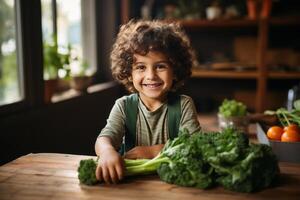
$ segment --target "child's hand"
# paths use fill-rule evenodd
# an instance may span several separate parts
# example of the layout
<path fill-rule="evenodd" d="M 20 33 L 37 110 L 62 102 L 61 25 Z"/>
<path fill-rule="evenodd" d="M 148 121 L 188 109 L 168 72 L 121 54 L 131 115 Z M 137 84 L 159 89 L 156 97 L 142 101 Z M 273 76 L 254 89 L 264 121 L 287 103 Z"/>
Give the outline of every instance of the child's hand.
<path fill-rule="evenodd" d="M 109 148 L 102 152 L 98 164 L 96 171 L 96 176 L 97 180 L 106 182 L 108 184 L 112 183 L 116 183 L 122 179 L 124 174 L 124 161 L 122 157 L 116 152 L 114 148 Z"/>
<path fill-rule="evenodd" d="M 125 158 L 128 159 L 151 159 L 155 157 L 161 150 L 164 146 L 164 144 L 158 144 L 160 145 L 146 146 L 139 146 L 135 147 L 129 151 L 127 153 L 126 151 Z"/>

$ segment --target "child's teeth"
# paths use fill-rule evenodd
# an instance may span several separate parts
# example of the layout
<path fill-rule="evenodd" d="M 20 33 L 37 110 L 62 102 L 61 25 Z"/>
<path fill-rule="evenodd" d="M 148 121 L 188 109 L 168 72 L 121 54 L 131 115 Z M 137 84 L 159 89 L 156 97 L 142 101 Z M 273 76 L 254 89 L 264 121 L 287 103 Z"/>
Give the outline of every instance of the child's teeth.
<path fill-rule="evenodd" d="M 158 87 L 160 85 L 158 84 L 146 84 L 145 83 L 146 87 L 155 88 L 153 87 Z"/>

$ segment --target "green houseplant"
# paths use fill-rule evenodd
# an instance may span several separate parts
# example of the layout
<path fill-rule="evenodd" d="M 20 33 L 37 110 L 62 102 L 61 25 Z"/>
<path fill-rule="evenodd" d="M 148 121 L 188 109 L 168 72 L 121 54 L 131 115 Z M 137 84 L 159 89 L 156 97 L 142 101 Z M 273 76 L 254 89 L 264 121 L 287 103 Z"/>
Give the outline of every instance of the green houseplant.
<path fill-rule="evenodd" d="M 60 53 L 58 50 L 58 45 L 56 35 L 52 36 L 53 40 L 52 42 L 44 42 L 43 48 L 44 52 L 44 58 L 43 62 L 44 66 L 45 94 L 44 98 L 46 103 L 47 103 L 51 102 L 51 98 L 54 93 L 59 89 L 59 85 L 61 85 L 65 88 L 66 83 L 62 84 L 63 81 L 61 81 L 59 75 L 59 71 L 62 70 L 65 72 L 65 79 L 68 79 L 70 72 L 70 66 L 69 68 L 71 57 L 70 53 L 71 51 L 71 47 L 72 46 L 68 45 L 66 53 Z"/>
<path fill-rule="evenodd" d="M 71 50 L 71 46 L 69 44 L 67 48 L 67 53 L 60 53 L 58 50 L 58 45 L 55 39 L 53 43 L 49 43 L 45 42 L 44 45 L 44 79 L 46 80 L 53 79 L 57 79 L 59 70 L 62 69 L 66 70 L 67 74 L 67 78 L 68 77 L 70 70 L 68 66 L 70 65 L 71 56 L 70 54 Z"/>
<path fill-rule="evenodd" d="M 77 60 L 77 63 L 78 67 L 76 72 L 71 71 L 70 76 L 71 76 L 70 83 L 70 87 L 80 92 L 85 93 L 87 92 L 87 89 L 90 85 L 92 81 L 92 76 L 88 74 L 89 70 L 89 65 L 87 61 L 85 60 Z"/>

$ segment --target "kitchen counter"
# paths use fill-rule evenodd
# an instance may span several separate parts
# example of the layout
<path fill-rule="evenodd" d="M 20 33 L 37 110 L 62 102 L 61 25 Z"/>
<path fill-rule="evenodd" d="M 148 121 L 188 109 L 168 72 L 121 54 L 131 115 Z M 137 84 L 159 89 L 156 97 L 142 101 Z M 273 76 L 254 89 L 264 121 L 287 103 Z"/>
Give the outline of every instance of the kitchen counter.
<path fill-rule="evenodd" d="M 40 199 L 56 199 L 68 199 L 72 200 L 81 199 L 103 199 L 108 200 L 112 199 L 123 200 L 131 200 L 136 199 L 140 200 L 151 199 L 190 200 L 197 199 L 228 199 L 232 200 L 239 199 L 300 199 L 300 164 L 286 163 L 280 163 L 281 174 L 279 183 L 272 187 L 259 192 L 249 194 L 233 192 L 220 187 L 204 190 L 194 188 L 180 187 L 162 182 L 157 175 L 134 177 L 127 178 L 119 184 L 111 185 L 100 184 L 93 186 L 80 185 L 77 176 L 77 168 L 80 160 L 90 158 L 90 156 L 64 154 L 44 153 L 28 154 L 17 159 L 0 167 L 0 200 L 13 199 L 13 200 L 26 199 L 31 200 Z"/>

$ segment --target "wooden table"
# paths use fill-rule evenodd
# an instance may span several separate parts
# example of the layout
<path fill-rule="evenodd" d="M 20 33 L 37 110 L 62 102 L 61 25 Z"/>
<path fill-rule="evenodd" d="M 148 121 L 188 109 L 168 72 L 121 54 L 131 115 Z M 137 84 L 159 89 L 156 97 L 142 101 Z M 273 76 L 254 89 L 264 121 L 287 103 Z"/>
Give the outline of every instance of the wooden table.
<path fill-rule="evenodd" d="M 114 199 L 118 200 L 133 199 L 143 200 L 148 199 L 161 199 L 182 200 L 205 199 L 231 200 L 236 199 L 300 199 L 300 164 L 284 163 L 280 163 L 281 173 L 280 182 L 277 186 L 252 194 L 239 193 L 225 190 L 221 187 L 205 190 L 191 188 L 181 187 L 165 183 L 159 180 L 158 176 L 131 177 L 116 185 L 108 185 L 100 184 L 93 186 L 87 186 L 79 184 L 77 177 L 77 168 L 80 160 L 88 158 L 89 156 L 62 154 L 41 153 L 37 154 L 30 154 L 17 159 L 0 167 L 0 200 L 10 199 L 14 200 L 25 199 L 32 200 L 39 199 L 43 199 L 47 200 L 52 199 L 68 199 L 72 200 L 81 199 L 99 199 L 107 200 Z"/>

